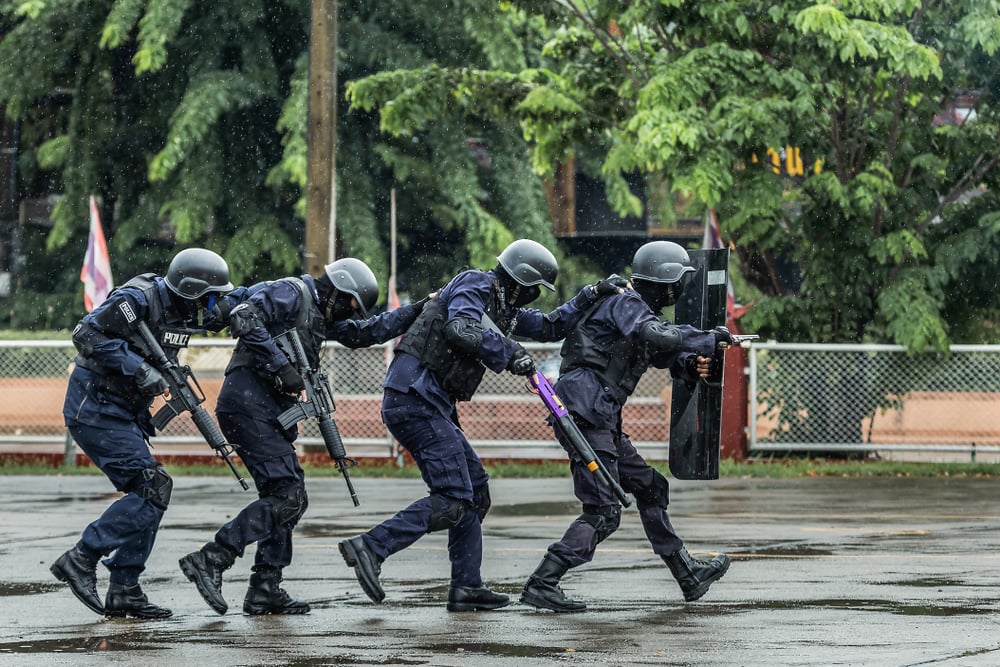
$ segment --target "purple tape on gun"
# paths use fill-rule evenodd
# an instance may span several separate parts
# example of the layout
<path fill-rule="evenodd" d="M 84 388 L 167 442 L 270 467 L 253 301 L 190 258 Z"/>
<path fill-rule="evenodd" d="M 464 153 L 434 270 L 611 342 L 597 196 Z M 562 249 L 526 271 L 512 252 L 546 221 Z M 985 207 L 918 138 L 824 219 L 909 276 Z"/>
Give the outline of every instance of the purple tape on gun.
<path fill-rule="evenodd" d="M 543 402 L 550 411 L 557 419 L 568 416 L 568 411 L 563 404 L 561 400 L 556 394 L 552 386 L 541 372 L 537 371 L 528 377 L 531 384 L 542 399 Z"/>

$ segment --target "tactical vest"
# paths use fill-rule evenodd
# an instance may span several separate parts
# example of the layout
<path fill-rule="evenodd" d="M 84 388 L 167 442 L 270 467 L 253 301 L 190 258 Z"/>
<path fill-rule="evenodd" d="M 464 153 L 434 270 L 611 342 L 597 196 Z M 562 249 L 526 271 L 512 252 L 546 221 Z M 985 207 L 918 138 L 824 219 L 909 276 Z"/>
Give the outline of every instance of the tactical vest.
<path fill-rule="evenodd" d="M 318 370 L 320 350 L 326 336 L 326 322 L 312 295 L 312 291 L 304 281 L 295 277 L 282 278 L 281 280 L 297 286 L 302 295 L 302 302 L 294 326 L 299 333 L 310 368 Z M 226 375 L 237 368 L 248 366 L 258 370 L 258 362 L 256 356 L 240 339 L 225 371 Z M 273 338 L 287 330 L 282 323 L 265 323 L 265 327 Z M 267 281 L 264 286 L 270 286 L 274 281 Z"/>
<path fill-rule="evenodd" d="M 134 288 L 142 292 L 147 304 L 147 313 L 145 321 L 166 355 L 171 361 L 176 362 L 179 351 L 188 346 L 192 330 L 182 326 L 171 326 L 167 324 L 166 319 L 154 273 L 145 273 L 132 278 L 119 288 Z M 133 377 L 113 372 L 83 356 L 78 354 L 75 360 L 76 365 L 89 370 L 100 376 L 102 389 L 128 399 L 136 406 L 149 405 L 153 399 L 142 396 L 135 387 Z M 156 359 L 140 335 L 130 327 L 127 331 L 110 332 L 127 341 L 131 350 L 141 355 L 146 361 L 153 363 Z M 121 300 L 116 306 L 125 323 L 134 321 L 137 317 L 126 300 Z"/>
<path fill-rule="evenodd" d="M 420 314 L 401 339 L 397 350 L 415 357 L 420 360 L 421 365 L 435 373 L 443 389 L 456 401 L 467 401 L 471 399 L 481 382 L 486 368 L 477 356 L 454 349 L 444 336 L 444 327 L 448 319 L 448 307 L 438 299 L 431 299 L 423 308 Z M 499 327 L 503 335 L 509 335 L 513 326 L 513 321 L 502 302 L 502 296 L 494 283 L 490 293 L 486 313 Z"/>
<path fill-rule="evenodd" d="M 601 379 L 604 384 L 615 392 L 616 398 L 620 404 L 624 404 L 628 397 L 632 394 L 650 362 L 648 347 L 645 343 L 626 337 L 618 337 L 608 348 L 602 348 L 588 335 L 584 326 L 604 299 L 600 299 L 586 311 L 564 341 L 561 350 L 560 375 L 578 368 L 586 368 L 594 371 Z"/>

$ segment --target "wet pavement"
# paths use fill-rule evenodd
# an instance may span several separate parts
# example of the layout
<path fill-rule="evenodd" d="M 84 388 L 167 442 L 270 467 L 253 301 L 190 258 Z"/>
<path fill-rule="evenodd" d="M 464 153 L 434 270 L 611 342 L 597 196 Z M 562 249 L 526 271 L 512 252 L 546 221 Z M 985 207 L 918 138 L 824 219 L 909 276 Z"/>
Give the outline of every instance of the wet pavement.
<path fill-rule="evenodd" d="M 294 562 L 285 572 L 285 589 L 313 606 L 307 616 L 247 617 L 240 612 L 252 551 L 225 574 L 224 592 L 231 609 L 222 617 L 210 610 L 178 569 L 177 559 L 200 545 L 252 497 L 227 478 L 179 477 L 142 585 L 152 601 L 174 609 L 174 618 L 162 621 L 110 620 L 94 615 L 49 574 L 48 567 L 115 496 L 103 476 L 0 477 L 0 665 L 423 665 L 1000 665 L 1000 485 L 995 479 L 815 478 L 789 480 L 728 479 L 712 482 L 671 482 L 671 513 L 676 527 L 695 556 L 725 551 L 733 557 L 732 567 L 701 601 L 686 604 L 663 563 L 648 550 L 634 507 L 625 512 L 620 530 L 600 547 L 593 563 L 571 571 L 562 584 L 567 593 L 590 604 L 586 614 L 556 615 L 516 603 L 520 588 L 549 545 L 578 513 L 568 479 L 492 481 L 493 509 L 485 524 L 484 578 L 495 589 L 512 595 L 516 604 L 494 612 L 450 613 L 446 611 L 448 565 L 445 535 L 429 535 L 382 565 L 386 602 L 371 604 L 336 551 L 338 542 L 367 528 L 424 493 L 419 480 L 354 479 L 362 505 L 353 509 L 342 480 L 332 476 L 309 481 L 310 506 L 297 531 Z M 103 596 L 108 574 L 101 566 L 99 586 Z"/>

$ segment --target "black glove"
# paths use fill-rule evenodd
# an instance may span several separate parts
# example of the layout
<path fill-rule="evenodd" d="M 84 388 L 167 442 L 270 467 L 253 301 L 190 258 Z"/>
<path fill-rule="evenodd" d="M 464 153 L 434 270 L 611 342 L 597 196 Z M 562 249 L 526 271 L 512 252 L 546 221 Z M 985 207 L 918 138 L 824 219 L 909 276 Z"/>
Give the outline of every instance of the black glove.
<path fill-rule="evenodd" d="M 142 362 L 137 369 L 134 375 L 134 379 L 140 393 L 145 396 L 156 396 L 161 394 L 169 387 L 161 373 L 154 368 L 147 362 Z"/>
<path fill-rule="evenodd" d="M 522 376 L 527 376 L 532 374 L 535 370 L 534 364 L 532 359 L 525 349 L 519 345 L 513 354 L 507 366 L 507 370 L 515 375 Z"/>
<path fill-rule="evenodd" d="M 416 312 L 421 313 L 423 308 L 430 299 L 430 296 L 425 296 L 425 297 L 411 304 Z"/>
<path fill-rule="evenodd" d="M 587 287 L 590 292 L 591 298 L 595 299 L 619 293 L 620 290 L 628 287 L 628 280 L 616 274 L 612 274 L 607 278 Z"/>
<path fill-rule="evenodd" d="M 233 308 L 233 307 L 225 298 L 218 298 L 210 313 L 216 322 L 223 324 L 228 325 L 230 314 Z"/>
<path fill-rule="evenodd" d="M 281 367 L 278 372 L 276 378 L 277 388 L 281 391 L 290 394 L 297 394 L 305 389 L 303 380 L 300 374 L 292 364 L 288 363 Z"/>
<path fill-rule="evenodd" d="M 724 326 L 719 326 L 710 331 L 715 337 L 717 346 L 724 343 L 731 346 L 735 344 L 735 342 L 730 331 Z"/>

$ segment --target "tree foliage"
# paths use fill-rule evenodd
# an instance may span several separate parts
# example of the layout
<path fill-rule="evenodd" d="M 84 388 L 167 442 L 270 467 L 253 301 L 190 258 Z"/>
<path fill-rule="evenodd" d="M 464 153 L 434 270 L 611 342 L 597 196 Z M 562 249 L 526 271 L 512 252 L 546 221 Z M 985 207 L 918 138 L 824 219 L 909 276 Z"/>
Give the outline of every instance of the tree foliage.
<path fill-rule="evenodd" d="M 16 326 L 71 326 L 80 314 L 79 268 L 88 229 L 87 198 L 98 195 L 115 277 L 120 282 L 142 271 L 164 271 L 170 256 L 181 247 L 200 244 L 226 256 L 236 282 L 270 279 L 300 271 L 304 231 L 307 148 L 307 88 L 310 3 L 305 0 L 221 0 L 211 3 L 171 0 L 0 0 L 0 109 L 20 126 L 21 150 L 18 162 L 22 197 L 59 193 L 51 229 L 29 226 L 22 230 L 25 259 L 10 322 Z M 466 264 L 489 266 L 505 243 L 521 235 L 551 242 L 543 192 L 517 125 L 473 116 L 449 119 L 428 130 L 397 139 L 379 132 L 374 115 L 350 110 L 342 99 L 338 111 L 338 174 L 337 225 L 343 253 L 368 261 L 385 286 L 389 260 L 389 192 L 398 190 L 400 249 L 399 286 L 419 296 Z M 482 0 L 376 3 L 340 0 L 338 82 L 406 66 L 522 68 L 530 58 L 531 26 Z M 47 315 L 46 303 L 60 305 Z"/>
<path fill-rule="evenodd" d="M 519 23 L 544 26 L 541 59 L 522 68 L 413 66 L 377 74 L 350 84 L 347 95 L 356 108 L 379 111 L 381 128 L 398 137 L 415 136 L 450 118 L 472 115 L 517 121 L 532 147 L 534 168 L 544 174 L 575 151 L 598 151 L 609 199 L 620 213 L 638 213 L 641 203 L 627 186 L 626 175 L 639 171 L 652 183 L 666 183 L 677 196 L 718 211 L 724 235 L 735 243 L 743 273 L 758 295 L 743 324 L 753 330 L 784 341 L 873 341 L 901 343 L 916 351 L 961 342 L 997 341 L 999 237 L 995 234 L 1000 150 L 997 134 L 1000 1 L 856 0 L 843 1 L 679 0 L 524 2 L 506 6 Z"/>

